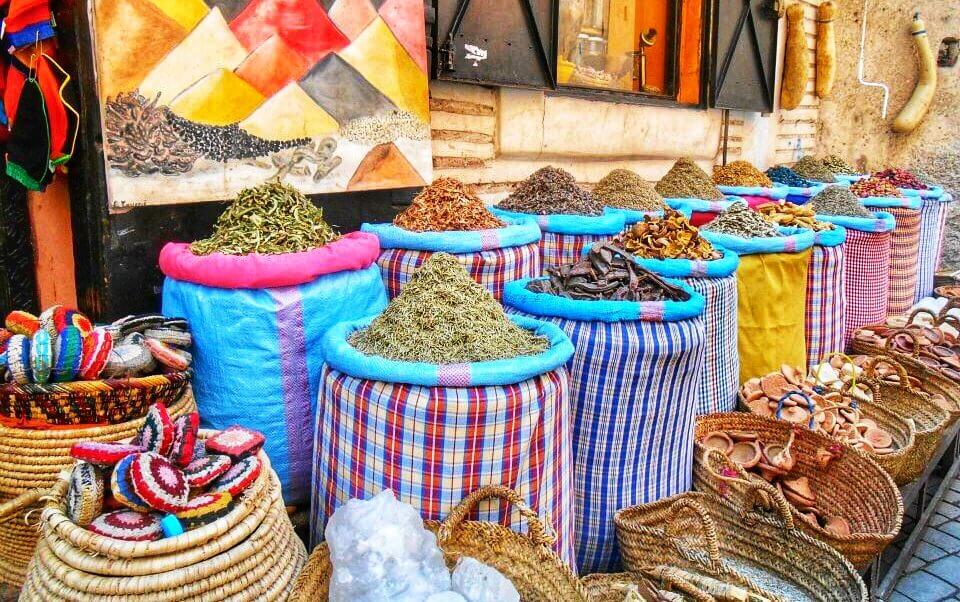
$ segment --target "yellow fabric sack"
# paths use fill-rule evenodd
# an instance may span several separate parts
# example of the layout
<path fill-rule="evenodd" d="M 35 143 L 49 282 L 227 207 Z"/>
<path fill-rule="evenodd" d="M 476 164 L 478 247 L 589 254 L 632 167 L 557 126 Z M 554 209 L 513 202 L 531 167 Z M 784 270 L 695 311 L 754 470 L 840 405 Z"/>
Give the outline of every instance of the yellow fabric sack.
<path fill-rule="evenodd" d="M 805 317 L 805 305 L 808 271 L 811 249 L 795 253 L 771 253 L 743 255 L 737 273 L 738 295 L 738 346 L 740 358 L 740 381 L 778 371 L 782 364 L 801 367 L 806 366 Z"/>

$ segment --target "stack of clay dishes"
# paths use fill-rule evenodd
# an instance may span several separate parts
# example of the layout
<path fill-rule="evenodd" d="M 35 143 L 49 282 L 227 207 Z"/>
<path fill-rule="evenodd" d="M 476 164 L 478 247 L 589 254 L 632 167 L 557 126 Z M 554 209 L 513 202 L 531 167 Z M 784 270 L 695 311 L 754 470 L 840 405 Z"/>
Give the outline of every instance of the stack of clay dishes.
<path fill-rule="evenodd" d="M 883 406 L 858 400 L 849 391 L 870 392 L 871 400 L 876 394 L 868 383 L 858 382 L 849 383 L 840 391 L 823 385 L 815 375 L 804 376 L 798 369 L 784 365 L 780 371 L 746 381 L 740 393 L 741 407 L 760 416 L 780 419 L 799 427 L 805 427 L 869 454 L 899 484 L 906 484 L 908 475 L 901 474 L 915 445 L 914 424 Z M 821 370 L 821 379 L 832 382 L 825 371 Z"/>

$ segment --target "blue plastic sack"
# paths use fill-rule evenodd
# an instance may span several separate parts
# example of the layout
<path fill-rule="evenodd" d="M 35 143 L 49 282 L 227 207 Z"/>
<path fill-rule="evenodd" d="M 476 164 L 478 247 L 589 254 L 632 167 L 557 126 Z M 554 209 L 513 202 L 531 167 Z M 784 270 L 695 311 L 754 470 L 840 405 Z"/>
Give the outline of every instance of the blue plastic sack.
<path fill-rule="evenodd" d="M 944 189 L 939 186 L 933 186 L 930 188 L 922 190 L 903 188 L 899 188 L 900 193 L 905 196 L 912 197 L 917 197 L 925 199 L 939 199 L 944 196 Z"/>
<path fill-rule="evenodd" d="M 865 197 L 860 199 L 861 203 L 868 208 L 900 208 L 912 210 L 921 210 L 923 199 L 919 196 L 910 196 L 906 197 Z"/>
<path fill-rule="evenodd" d="M 711 260 L 667 259 L 658 259 L 644 258 L 634 255 L 639 266 L 668 278 L 720 278 L 728 276 L 735 272 L 740 262 L 738 254 L 731 250 L 716 246 L 716 250 L 723 254 L 719 259 Z M 593 247 L 590 245 L 584 249 L 583 256 L 587 255 Z"/>
<path fill-rule="evenodd" d="M 676 280 L 667 280 L 672 284 L 681 288 L 690 295 L 690 299 L 682 301 L 639 302 L 606 300 L 575 300 L 547 293 L 540 293 L 528 290 L 527 286 L 533 279 L 524 279 L 508 283 L 504 290 L 504 304 L 531 315 L 554 317 L 580 321 L 618 322 L 623 321 L 654 321 L 658 322 L 677 321 L 702 316 L 705 306 L 705 299 L 687 284 Z"/>
<path fill-rule="evenodd" d="M 265 450 L 280 479 L 286 504 L 300 504 L 308 501 L 312 454 L 312 434 L 322 361 L 321 340 L 333 324 L 382 312 L 388 301 L 379 269 L 375 263 L 364 269 L 328 274 L 302 285 L 268 289 L 223 289 L 167 278 L 163 290 L 163 313 L 168 316 L 182 316 L 190 321 L 194 344 L 194 392 L 204 428 L 220 429 L 237 424 L 262 431 L 266 437 Z"/>
<path fill-rule="evenodd" d="M 781 183 L 774 183 L 776 188 L 781 188 L 786 190 L 786 200 L 798 204 L 803 204 L 809 201 L 809 199 L 823 191 L 829 185 L 825 183 L 821 183 L 808 187 L 788 186 Z"/>
<path fill-rule="evenodd" d="M 726 195 L 743 196 L 759 196 L 768 198 L 772 200 L 781 200 L 786 198 L 789 193 L 785 188 L 774 185 L 774 187 L 746 186 L 728 186 L 718 185 L 717 188 Z"/>
<path fill-rule="evenodd" d="M 522 357 L 465 364 L 447 365 L 402 361 L 364 354 L 351 345 L 347 340 L 353 333 L 370 325 L 375 316 L 367 318 L 338 324 L 331 328 L 322 341 L 323 354 L 331 367 L 350 376 L 362 379 L 431 387 L 437 386 L 446 387 L 490 386 L 515 384 L 551 371 L 565 364 L 573 354 L 573 346 L 566 334 L 555 325 L 519 316 L 507 316 L 516 324 L 548 339 L 550 346 L 540 354 Z"/>
<path fill-rule="evenodd" d="M 623 212 L 625 219 L 625 225 L 628 226 L 644 221 L 644 218 L 648 216 L 655 218 L 662 218 L 664 214 L 664 210 L 647 211 L 632 209 L 617 207 L 608 207 L 608 209 Z M 692 211 L 688 208 L 674 209 L 681 213 L 689 220 L 692 215 Z"/>
<path fill-rule="evenodd" d="M 820 221 L 824 221 L 850 229 L 865 232 L 885 232 L 892 231 L 896 225 L 895 217 L 891 213 L 880 211 L 872 212 L 875 218 L 862 218 L 846 216 L 840 216 L 821 214 L 816 214 L 815 218 Z"/>
<path fill-rule="evenodd" d="M 539 241 L 541 237 L 541 231 L 535 220 L 530 216 L 522 218 L 506 218 L 507 225 L 502 228 L 473 231 L 439 232 L 415 232 L 407 230 L 390 223 L 364 223 L 361 227 L 361 231 L 374 234 L 379 238 L 381 249 L 407 249 L 457 254 L 462 253 L 471 253 L 485 250 L 523 245 Z"/>
<path fill-rule="evenodd" d="M 843 244 L 846 240 L 846 229 L 838 225 L 834 224 L 834 228 L 830 230 L 814 231 L 814 245 L 822 247 L 835 247 Z M 807 229 L 796 227 L 780 227 L 781 232 L 788 233 L 797 233 L 807 231 Z"/>
<path fill-rule="evenodd" d="M 774 237 L 764 237 L 746 238 L 718 233 L 707 230 L 701 230 L 701 234 L 712 243 L 734 251 L 740 255 L 744 255 L 768 253 L 794 253 L 806 250 L 812 247 L 815 239 L 813 231 L 800 228 L 778 228 L 784 236 Z"/>
<path fill-rule="evenodd" d="M 722 200 L 709 200 L 690 198 L 669 198 L 665 199 L 666 204 L 676 210 L 686 213 L 700 212 L 719 213 L 724 211 L 737 202 L 747 202 L 741 197 L 729 196 Z"/>
<path fill-rule="evenodd" d="M 620 233 L 625 228 L 625 216 L 623 212 L 617 209 L 605 208 L 604 213 L 598 216 L 562 214 L 541 215 L 516 212 L 503 209 L 495 206 L 489 208 L 493 214 L 500 218 L 519 219 L 533 219 L 543 232 L 579 235 L 587 234 L 598 235 L 611 235 Z"/>

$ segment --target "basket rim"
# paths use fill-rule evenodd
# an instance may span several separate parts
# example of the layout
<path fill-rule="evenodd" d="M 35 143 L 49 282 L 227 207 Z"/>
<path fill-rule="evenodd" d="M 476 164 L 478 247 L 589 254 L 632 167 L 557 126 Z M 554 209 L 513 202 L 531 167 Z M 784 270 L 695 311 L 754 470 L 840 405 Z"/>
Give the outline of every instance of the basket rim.
<path fill-rule="evenodd" d="M 192 369 L 183 371 L 164 373 L 137 377 L 112 379 L 80 380 L 58 383 L 37 383 L 21 384 L 12 382 L 0 384 L 0 394 L 29 395 L 47 395 L 79 392 L 84 393 L 91 393 L 103 391 L 115 391 L 127 389 L 144 389 L 157 387 L 169 384 L 177 384 L 189 380 L 192 376 Z"/>

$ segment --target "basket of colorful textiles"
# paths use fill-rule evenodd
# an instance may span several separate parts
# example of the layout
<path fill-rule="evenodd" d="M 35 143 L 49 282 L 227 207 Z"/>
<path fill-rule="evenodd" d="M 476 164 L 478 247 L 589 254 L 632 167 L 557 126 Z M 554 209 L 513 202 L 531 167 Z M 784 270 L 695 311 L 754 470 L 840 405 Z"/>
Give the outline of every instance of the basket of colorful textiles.
<path fill-rule="evenodd" d="M 239 426 L 220 431 L 198 431 L 199 417 L 194 412 L 173 420 L 162 406 L 152 406 L 138 435 L 126 443 L 78 442 L 72 453 L 79 461 L 50 490 L 29 492 L 12 506 L 33 498 L 46 502 L 39 516 L 43 532 L 21 593 L 21 600 L 121 598 L 125 600 L 221 600 L 234 596 L 250 599 L 286 599 L 307 554 L 294 532 L 281 499 L 279 483 L 262 448 L 264 435 Z"/>
<path fill-rule="evenodd" d="M 180 397 L 189 383 L 191 356 L 187 349 L 192 341 L 186 320 L 155 315 L 129 316 L 107 326 L 94 327 L 90 320 L 78 312 L 56 304 L 37 317 L 22 311 L 10 312 L 0 333 L 3 355 L 2 369 L 8 382 L 0 386 L 0 424 L 29 428 L 44 428 L 51 425 L 66 426 L 117 424 L 143 416 L 153 403 L 171 403 Z"/>
<path fill-rule="evenodd" d="M 27 516 L 37 500 L 22 500 L 18 507 L 12 501 L 27 493 L 49 489 L 57 482 L 60 471 L 71 468 L 76 461 L 71 455 L 71 450 L 77 442 L 108 442 L 128 439 L 138 434 L 146 418 L 140 418 L 112 425 L 35 429 L 10 427 L 0 423 L 0 507 L 5 518 L 0 520 L 0 581 L 18 587 L 22 584 L 39 535 L 35 522 L 27 522 Z M 187 387 L 181 397 L 174 399 L 168 407 L 168 414 L 173 420 L 197 410 L 191 389 Z"/>
<path fill-rule="evenodd" d="M 381 593 L 401 586 L 405 591 L 423 593 L 423 599 L 452 601 L 476 599 L 518 602 L 587 601 L 587 596 L 577 577 L 551 548 L 555 535 L 549 525 L 527 506 L 517 492 L 505 486 L 484 486 L 464 498 L 443 521 L 422 521 L 414 508 L 395 499 L 388 489 L 369 500 L 351 500 L 335 512 L 326 528 L 326 541 L 315 549 L 297 581 L 292 594 L 293 599 L 323 602 L 330 599 L 370 602 L 387 598 Z M 527 533 L 519 533 L 499 524 L 466 519 L 480 506 L 491 503 L 509 506 L 526 520 Z M 380 553 L 357 553 L 356 549 L 369 550 L 384 543 L 377 524 L 387 520 L 401 537 Z M 471 588 L 479 583 L 487 589 L 486 597 L 479 598 Z M 364 579 L 363 574 L 377 577 Z"/>

